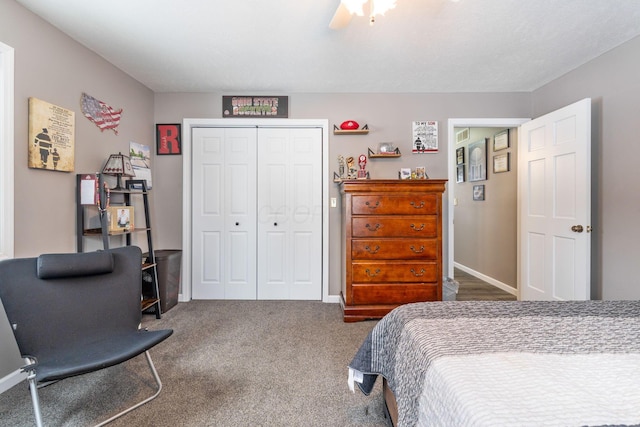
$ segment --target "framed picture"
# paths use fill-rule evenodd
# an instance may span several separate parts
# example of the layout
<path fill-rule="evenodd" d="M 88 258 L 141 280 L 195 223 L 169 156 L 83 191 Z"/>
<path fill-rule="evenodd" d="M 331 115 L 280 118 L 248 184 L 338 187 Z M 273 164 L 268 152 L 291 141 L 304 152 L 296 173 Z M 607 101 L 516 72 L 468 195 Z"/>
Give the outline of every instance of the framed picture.
<path fill-rule="evenodd" d="M 112 206 L 108 208 L 108 212 L 109 232 L 120 232 L 129 231 L 134 228 L 134 206 Z"/>
<path fill-rule="evenodd" d="M 468 166 L 468 173 L 469 181 L 481 181 L 487 179 L 487 138 L 483 139 L 469 144 L 468 157 L 469 155 Z"/>
<path fill-rule="evenodd" d="M 462 165 L 458 165 L 457 168 L 456 183 L 461 183 L 465 182 L 465 166 L 463 163 Z"/>
<path fill-rule="evenodd" d="M 506 153 L 498 155 L 493 157 L 493 173 L 501 173 L 510 171 L 510 153 Z"/>
<path fill-rule="evenodd" d="M 399 178 L 402 179 L 410 179 L 411 177 L 411 168 L 401 168 L 399 172 Z"/>
<path fill-rule="evenodd" d="M 156 143 L 157 155 L 181 155 L 181 124 L 156 124 Z"/>
<path fill-rule="evenodd" d="M 508 130 L 504 130 L 494 136 L 494 141 L 493 152 L 503 150 L 509 148 L 509 132 Z"/>
<path fill-rule="evenodd" d="M 465 162 L 465 155 L 464 157 L 465 151 L 465 147 L 461 147 L 456 149 L 456 164 L 459 165 L 464 164 Z"/>
<path fill-rule="evenodd" d="M 419 167 L 416 167 L 416 179 L 428 179 L 428 175 L 426 173 L 426 168 L 423 166 Z"/>
<path fill-rule="evenodd" d="M 481 201 L 485 200 L 485 185 L 474 185 L 473 188 L 473 200 L 476 201 Z"/>

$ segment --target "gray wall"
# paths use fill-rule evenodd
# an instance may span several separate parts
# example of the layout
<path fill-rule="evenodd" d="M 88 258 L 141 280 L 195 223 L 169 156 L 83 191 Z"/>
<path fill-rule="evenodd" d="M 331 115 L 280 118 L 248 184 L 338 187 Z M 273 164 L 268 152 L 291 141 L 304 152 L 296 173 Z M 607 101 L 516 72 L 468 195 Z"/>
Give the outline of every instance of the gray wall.
<path fill-rule="evenodd" d="M 27 168 L 28 118 L 28 97 L 35 97 L 75 112 L 75 173 L 88 173 L 100 170 L 109 154 L 117 151 L 128 152 L 130 141 L 151 145 L 154 137 L 153 116 L 153 92 L 94 53 L 84 47 L 11 0 L 0 0 L 0 41 L 15 48 L 15 257 L 37 255 L 44 252 L 76 251 L 75 214 L 75 174 Z M 80 112 L 80 99 L 83 91 L 117 108 L 124 108 L 117 136 L 111 131 L 102 132 Z"/>
<path fill-rule="evenodd" d="M 494 136 L 504 128 L 470 128 L 470 138 L 466 141 L 456 145 L 456 149 L 465 148 L 465 183 L 449 183 L 456 186 L 455 195 L 457 202 L 455 209 L 454 261 L 464 267 L 487 276 L 506 285 L 517 288 L 517 129 L 511 129 L 509 137 L 510 148 L 496 152 L 493 151 Z M 487 179 L 483 181 L 469 181 L 468 167 L 469 163 L 468 144 L 487 138 Z M 493 173 L 493 155 L 510 153 L 510 172 Z M 473 201 L 473 185 L 485 185 L 485 201 Z"/>
<path fill-rule="evenodd" d="M 45 252 L 72 252 L 76 250 L 75 211 L 76 174 L 32 169 L 27 168 L 28 120 L 28 97 L 35 97 L 53 104 L 75 111 L 75 172 L 84 173 L 100 170 L 109 154 L 118 151 L 127 152 L 130 141 L 150 144 L 154 138 L 153 117 L 153 93 L 149 89 L 11 0 L 0 0 L 0 41 L 15 49 L 15 120 L 14 124 L 15 142 L 15 231 L 14 256 L 19 257 L 35 256 Z M 124 109 L 118 136 L 110 131 L 102 132 L 80 113 L 80 100 L 83 91 L 116 107 Z M 3 355 L 0 359 L 0 375 L 18 367 Z M 0 334 L 0 343 L 13 338 Z"/>
<path fill-rule="evenodd" d="M 329 135 L 329 145 L 330 176 L 337 168 L 337 155 L 356 156 L 367 153 L 367 148 L 376 149 L 379 142 L 393 142 L 401 151 L 403 157 L 390 159 L 370 159 L 367 166 L 372 178 L 397 178 L 398 168 L 424 166 L 431 178 L 448 178 L 448 150 L 447 119 L 455 118 L 529 117 L 530 94 L 522 93 L 491 94 L 290 94 L 289 117 L 295 119 L 329 119 L 330 128 L 348 119 L 355 120 L 361 125 L 368 124 L 371 132 L 367 135 Z M 156 174 L 154 178 L 154 190 L 157 200 L 163 200 L 163 206 L 155 212 L 159 232 L 156 239 L 161 247 L 181 247 L 181 231 L 176 224 L 181 224 L 182 204 L 179 185 L 182 171 L 182 158 L 178 156 L 162 156 L 156 159 Z M 221 94 L 155 94 L 155 117 L 157 123 L 178 123 L 184 118 L 222 118 Z M 329 248 L 330 255 L 329 276 L 329 295 L 339 295 L 341 262 L 340 253 L 340 203 L 336 209 L 330 209 L 329 224 Z M 411 154 L 412 140 L 412 124 L 413 120 L 437 120 L 439 125 L 439 152 L 435 154 Z M 335 197 L 340 201 L 338 185 L 331 183 L 328 197 Z M 443 222 L 445 236 L 447 232 L 446 212 Z M 443 254 L 447 254 L 447 239 L 445 238 Z M 447 192 L 442 205 L 447 206 Z M 444 272 L 449 261 L 445 260 Z"/>
<path fill-rule="evenodd" d="M 592 214 L 592 298 L 613 299 L 640 299 L 640 285 L 636 269 L 640 253 L 640 229 L 637 224 L 640 212 L 640 198 L 635 194 L 640 180 L 640 169 L 638 165 L 638 144 L 640 137 L 640 78 L 640 36 L 537 90 L 532 93 L 532 117 L 539 116 L 587 97 L 592 98 Z"/>

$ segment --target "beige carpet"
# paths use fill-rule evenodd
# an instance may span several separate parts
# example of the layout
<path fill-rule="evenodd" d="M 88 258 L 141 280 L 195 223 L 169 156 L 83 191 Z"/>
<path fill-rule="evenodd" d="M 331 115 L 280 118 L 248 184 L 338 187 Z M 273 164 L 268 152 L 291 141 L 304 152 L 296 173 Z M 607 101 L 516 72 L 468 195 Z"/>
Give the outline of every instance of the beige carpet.
<path fill-rule="evenodd" d="M 375 322 L 343 323 L 339 305 L 316 302 L 282 301 L 195 301 L 179 304 L 166 313 L 161 320 L 145 315 L 143 322 L 147 328 L 174 328 L 174 335 L 150 351 L 165 388 L 158 398 L 111 424 L 116 426 L 386 426 L 379 380 L 371 396 L 350 392 L 347 385 L 347 365 Z M 106 370 L 66 380 L 39 390 L 46 426 L 79 426 L 92 425 L 107 418 L 133 402 L 152 393 L 153 380 L 144 359 L 142 355 L 136 359 Z M 23 383 L 0 395 L 0 426 L 28 426 L 35 425 L 27 386 Z"/>

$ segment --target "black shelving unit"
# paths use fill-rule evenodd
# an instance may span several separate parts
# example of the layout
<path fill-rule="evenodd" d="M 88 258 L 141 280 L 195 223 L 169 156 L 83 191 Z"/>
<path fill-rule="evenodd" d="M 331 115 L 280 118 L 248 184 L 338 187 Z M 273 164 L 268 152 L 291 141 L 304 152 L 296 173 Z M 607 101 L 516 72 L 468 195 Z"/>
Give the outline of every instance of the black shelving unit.
<path fill-rule="evenodd" d="M 157 319 L 161 319 L 161 307 L 158 284 L 157 267 L 154 254 L 147 185 L 145 180 L 126 180 L 124 189 L 106 189 L 102 174 L 95 174 L 98 185 L 96 190 L 99 194 L 99 202 L 95 204 L 81 204 L 81 191 L 82 177 L 87 174 L 77 174 L 77 252 L 84 252 L 84 238 L 101 238 L 103 249 L 109 249 L 111 236 L 124 236 L 126 245 L 132 245 L 132 234 L 144 232 L 146 236 L 148 251 L 142 265 L 143 279 L 145 286 L 141 285 L 141 311 L 147 313 L 154 313 Z M 145 220 L 143 226 L 134 223 L 134 228 L 118 231 L 110 231 L 108 210 L 108 206 L 133 206 L 134 199 L 138 197 L 142 199 Z M 87 223 L 92 216 L 98 218 L 99 223 L 92 226 Z"/>

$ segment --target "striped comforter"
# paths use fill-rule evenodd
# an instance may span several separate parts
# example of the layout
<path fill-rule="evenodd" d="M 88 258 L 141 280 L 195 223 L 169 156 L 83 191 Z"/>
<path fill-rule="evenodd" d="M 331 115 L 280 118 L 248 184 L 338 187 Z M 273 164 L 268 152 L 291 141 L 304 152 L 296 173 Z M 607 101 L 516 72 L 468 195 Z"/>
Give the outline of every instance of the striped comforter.
<path fill-rule="evenodd" d="M 350 379 L 354 376 L 364 394 L 369 394 L 378 375 L 385 376 L 398 402 L 398 426 L 584 426 L 640 424 L 640 301 L 597 301 L 457 302 L 453 301 L 410 304 L 399 307 L 380 321 L 365 340 L 350 365 Z"/>

